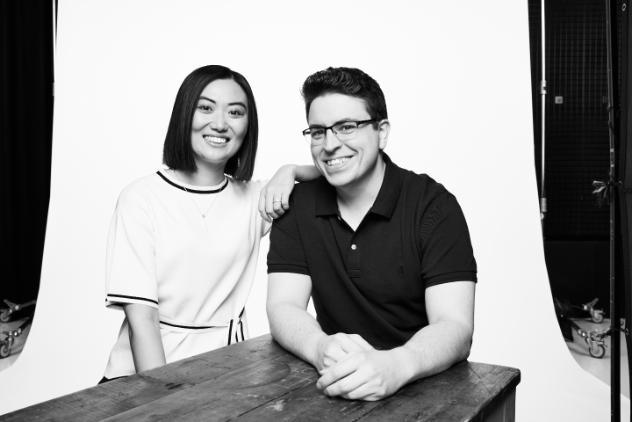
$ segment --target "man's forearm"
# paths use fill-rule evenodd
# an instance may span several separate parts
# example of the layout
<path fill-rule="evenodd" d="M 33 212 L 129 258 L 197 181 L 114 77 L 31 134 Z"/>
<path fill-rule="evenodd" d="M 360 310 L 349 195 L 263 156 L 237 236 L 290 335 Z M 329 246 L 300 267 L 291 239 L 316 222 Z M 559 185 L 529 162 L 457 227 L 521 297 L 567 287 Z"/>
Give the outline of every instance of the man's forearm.
<path fill-rule="evenodd" d="M 318 367 L 318 344 L 320 340 L 326 336 L 317 321 L 305 310 L 291 304 L 268 305 L 268 315 L 272 337 L 285 348 L 302 359 L 317 367 Z"/>
<path fill-rule="evenodd" d="M 350 354 L 345 358 L 321 372 L 321 376 L 316 386 L 329 396 L 340 396 L 348 399 L 377 400 L 391 395 L 404 385 L 419 378 L 426 377 L 444 370 L 456 362 L 468 356 L 472 330 L 467 324 L 451 320 L 440 320 L 419 330 L 405 345 L 389 350 L 363 350 Z"/>
<path fill-rule="evenodd" d="M 441 372 L 456 363 L 467 358 L 469 354 L 472 337 L 472 327 L 453 321 L 441 321 L 425 327 L 419 331 L 402 346 L 391 350 L 403 367 L 408 368 L 406 383 Z"/>

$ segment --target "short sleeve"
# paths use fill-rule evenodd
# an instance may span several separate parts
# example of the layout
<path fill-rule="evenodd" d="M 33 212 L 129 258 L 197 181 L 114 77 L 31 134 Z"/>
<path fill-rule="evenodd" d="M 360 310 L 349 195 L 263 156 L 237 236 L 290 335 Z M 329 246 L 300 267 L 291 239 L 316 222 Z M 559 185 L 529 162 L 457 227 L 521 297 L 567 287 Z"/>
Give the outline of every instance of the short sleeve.
<path fill-rule="evenodd" d="M 294 209 L 294 201 L 290 197 L 290 209 L 280 218 L 273 221 L 270 237 L 270 246 L 267 258 L 268 273 L 281 272 L 296 273 L 310 275 L 298 229 L 297 218 L 297 210 Z"/>
<path fill-rule="evenodd" d="M 128 303 L 139 303 L 154 307 L 158 307 L 155 255 L 155 248 L 154 233 L 149 205 L 146 199 L 128 188 L 121 193 L 110 225 L 106 251 L 106 306 L 115 306 Z"/>
<path fill-rule="evenodd" d="M 464 215 L 455 197 L 444 189 L 431 203 L 428 210 L 423 217 L 420 228 L 421 238 L 421 273 L 426 287 L 452 281 L 477 281 L 476 274 L 476 263 L 474 258 L 468 229 Z"/>

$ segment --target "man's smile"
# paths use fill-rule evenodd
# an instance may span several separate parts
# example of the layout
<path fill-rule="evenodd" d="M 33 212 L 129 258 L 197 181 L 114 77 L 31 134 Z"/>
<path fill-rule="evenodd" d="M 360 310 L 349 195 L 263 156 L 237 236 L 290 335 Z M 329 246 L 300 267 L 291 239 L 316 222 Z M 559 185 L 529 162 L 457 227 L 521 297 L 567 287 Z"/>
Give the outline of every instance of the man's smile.
<path fill-rule="evenodd" d="M 338 157 L 325 160 L 324 161 L 327 167 L 334 169 L 342 167 L 353 157 L 351 156 L 345 156 L 343 157 Z"/>

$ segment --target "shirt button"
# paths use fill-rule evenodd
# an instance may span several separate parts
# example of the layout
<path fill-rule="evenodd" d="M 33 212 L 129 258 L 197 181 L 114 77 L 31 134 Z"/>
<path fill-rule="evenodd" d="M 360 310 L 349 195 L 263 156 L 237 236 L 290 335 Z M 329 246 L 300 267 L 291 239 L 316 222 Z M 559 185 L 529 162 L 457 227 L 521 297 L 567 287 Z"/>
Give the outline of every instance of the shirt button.
<path fill-rule="evenodd" d="M 357 248 L 356 244 L 352 244 L 351 247 L 351 249 L 355 251 Z"/>

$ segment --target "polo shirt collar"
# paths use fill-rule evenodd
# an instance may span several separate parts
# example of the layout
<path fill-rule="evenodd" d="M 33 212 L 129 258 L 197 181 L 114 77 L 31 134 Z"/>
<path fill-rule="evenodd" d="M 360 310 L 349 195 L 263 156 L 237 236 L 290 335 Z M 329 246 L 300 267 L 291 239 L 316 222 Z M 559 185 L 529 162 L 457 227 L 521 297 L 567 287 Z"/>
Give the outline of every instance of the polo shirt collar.
<path fill-rule="evenodd" d="M 320 216 L 339 215 L 339 213 L 335 188 L 329 184 L 324 176 L 322 176 L 319 181 L 320 182 L 317 186 L 315 198 L 315 215 Z"/>
<path fill-rule="evenodd" d="M 390 218 L 394 211 L 401 191 L 402 179 L 401 169 L 394 164 L 386 153 L 382 152 L 382 156 L 386 166 L 383 181 L 375 201 L 369 212 Z M 315 216 L 339 215 L 335 188 L 328 184 L 323 176 L 316 192 L 317 198 L 315 205 Z"/>
<path fill-rule="evenodd" d="M 383 182 L 376 199 L 370 211 L 374 213 L 390 219 L 395 209 L 400 195 L 402 184 L 402 170 L 392 162 L 390 158 L 386 153 L 382 153 L 386 166 Z"/>

